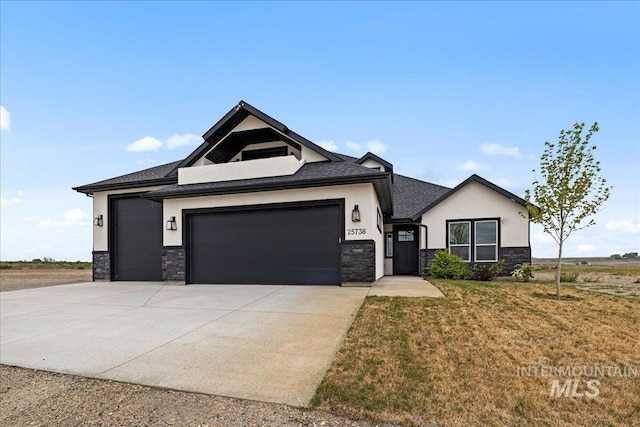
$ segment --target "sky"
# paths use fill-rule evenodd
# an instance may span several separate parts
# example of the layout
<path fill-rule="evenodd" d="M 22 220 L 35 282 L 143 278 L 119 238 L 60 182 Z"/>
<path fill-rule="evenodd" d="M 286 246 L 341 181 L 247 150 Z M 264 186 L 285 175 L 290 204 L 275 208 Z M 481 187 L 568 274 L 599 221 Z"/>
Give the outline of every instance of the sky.
<path fill-rule="evenodd" d="M 604 176 L 613 188 L 611 197 L 595 218 L 597 225 L 574 233 L 565 245 L 564 254 L 571 257 L 606 256 L 640 250 L 640 2 L 214 2 L 34 2 L 0 1 L 0 229 L 0 260 L 26 260 L 47 257 L 59 260 L 90 260 L 92 244 L 92 200 L 70 188 L 184 158 L 199 144 L 200 136 L 242 99 L 314 142 L 343 153 L 358 156 L 370 150 L 393 163 L 394 172 L 451 187 L 475 173 L 520 196 L 533 184 L 545 141 L 557 142 L 559 132 L 578 122 L 599 123 L 601 129 L 593 138 Z M 533 257 L 556 256 L 556 244 L 535 225 L 530 230 Z"/>

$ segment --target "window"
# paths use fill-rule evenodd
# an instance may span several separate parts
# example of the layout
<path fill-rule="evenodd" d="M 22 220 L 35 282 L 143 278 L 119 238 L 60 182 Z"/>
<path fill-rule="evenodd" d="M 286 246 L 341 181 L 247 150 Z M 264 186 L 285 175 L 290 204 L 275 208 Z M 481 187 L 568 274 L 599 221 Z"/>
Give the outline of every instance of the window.
<path fill-rule="evenodd" d="M 385 234 L 385 257 L 390 258 L 394 257 L 393 256 L 393 234 L 392 232 L 388 232 L 386 233 Z"/>
<path fill-rule="evenodd" d="M 486 219 L 481 220 L 453 221 L 448 222 L 448 234 L 449 252 L 458 256 L 467 262 L 496 262 L 498 258 L 498 219 Z"/>
<path fill-rule="evenodd" d="M 471 229 L 469 220 L 464 222 L 450 222 L 448 227 L 449 239 L 449 249 L 450 253 L 458 256 L 468 263 L 471 259 L 470 248 L 470 231 Z"/>
<path fill-rule="evenodd" d="M 381 213 L 379 209 L 377 209 L 377 227 L 379 231 L 380 232 L 382 233 L 383 218 Z"/>
<path fill-rule="evenodd" d="M 282 147 L 277 147 L 261 149 L 250 150 L 242 151 L 242 161 L 260 159 L 275 157 L 283 156 L 287 156 L 288 152 L 288 148 L 285 146 L 280 146 Z"/>
<path fill-rule="evenodd" d="M 497 220 L 475 221 L 475 260 L 479 262 L 490 261 L 497 261 Z"/>
<path fill-rule="evenodd" d="M 403 242 L 410 242 L 414 241 L 414 230 L 399 230 L 398 233 L 398 241 Z"/>

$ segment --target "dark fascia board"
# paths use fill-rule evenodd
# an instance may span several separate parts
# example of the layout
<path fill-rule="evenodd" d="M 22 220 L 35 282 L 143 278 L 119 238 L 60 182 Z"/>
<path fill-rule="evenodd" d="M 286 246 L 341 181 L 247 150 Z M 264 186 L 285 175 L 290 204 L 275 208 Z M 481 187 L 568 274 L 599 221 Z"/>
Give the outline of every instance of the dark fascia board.
<path fill-rule="evenodd" d="M 355 163 L 360 164 L 364 163 L 367 159 L 371 159 L 381 164 L 387 168 L 391 170 L 393 170 L 393 165 L 384 159 L 370 152 L 367 152 L 367 153 L 357 160 L 356 161 Z"/>
<path fill-rule="evenodd" d="M 169 175 L 176 175 L 178 169 L 184 167 L 189 167 L 208 150 L 216 144 L 228 133 L 223 131 L 224 135 L 218 135 L 219 131 L 225 127 L 228 123 L 237 121 L 239 123 L 250 115 L 254 116 L 293 140 L 298 143 L 319 153 L 331 161 L 341 162 L 344 160 L 331 152 L 317 145 L 298 134 L 292 131 L 285 125 L 242 100 L 239 103 L 203 135 L 204 142 L 174 169 Z"/>
<path fill-rule="evenodd" d="M 385 160 L 371 152 L 367 152 L 367 153 L 357 160 L 356 161 L 355 163 L 360 164 L 364 163 L 367 159 L 371 159 L 381 164 L 387 169 L 391 172 L 391 180 L 393 183 L 393 165 L 389 162 Z"/>
<path fill-rule="evenodd" d="M 493 190 L 515 202 L 525 207 L 527 206 L 527 202 L 520 197 L 475 174 L 474 174 L 426 207 L 421 211 L 413 216 L 411 219 L 415 221 L 428 211 L 452 195 L 472 181 L 479 183 Z"/>
<path fill-rule="evenodd" d="M 300 188 L 320 187 L 325 186 L 341 184 L 355 184 L 360 183 L 373 182 L 374 186 L 379 198 L 387 205 L 383 207 L 383 213 L 390 213 L 393 209 L 393 204 L 390 186 L 390 179 L 389 174 L 378 174 L 353 177 L 324 178 L 320 179 L 317 178 L 294 182 L 266 183 L 257 183 L 242 185 L 231 188 L 207 189 L 194 189 L 190 191 L 186 189 L 178 193 L 162 194 L 162 190 L 158 190 L 150 192 L 143 197 L 153 200 L 160 201 L 165 199 L 169 199 L 226 194 L 232 194 Z"/>
<path fill-rule="evenodd" d="M 88 185 L 71 188 L 78 192 L 86 194 L 92 194 L 96 192 L 103 191 L 137 188 L 142 188 L 163 185 L 177 184 L 177 176 L 175 177 L 168 177 L 150 180 L 126 182 L 117 183 L 100 185 Z"/>

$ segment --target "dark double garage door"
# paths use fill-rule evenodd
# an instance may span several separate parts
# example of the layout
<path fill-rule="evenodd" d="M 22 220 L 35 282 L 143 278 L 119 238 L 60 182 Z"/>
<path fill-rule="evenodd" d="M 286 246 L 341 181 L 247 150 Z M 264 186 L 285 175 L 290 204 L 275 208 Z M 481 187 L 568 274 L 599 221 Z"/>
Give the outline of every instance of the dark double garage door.
<path fill-rule="evenodd" d="M 342 226 L 342 208 L 337 204 L 332 205 L 286 207 L 233 211 L 199 212 L 186 214 L 187 283 L 240 284 L 301 284 L 340 285 L 340 241 Z"/>

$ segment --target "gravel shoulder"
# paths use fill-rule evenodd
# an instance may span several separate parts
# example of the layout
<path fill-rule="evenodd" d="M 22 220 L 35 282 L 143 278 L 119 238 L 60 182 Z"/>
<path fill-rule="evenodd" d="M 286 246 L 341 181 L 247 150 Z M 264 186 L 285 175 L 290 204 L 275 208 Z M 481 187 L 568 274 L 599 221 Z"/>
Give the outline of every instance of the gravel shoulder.
<path fill-rule="evenodd" d="M 361 426 L 390 426 L 390 424 L 379 424 L 364 420 L 355 420 L 319 411 L 308 411 L 283 405 L 278 405 L 193 393 L 151 388 L 145 386 L 93 379 L 0 365 L 0 426 L 51 426 L 122 426 L 126 425 L 147 426 Z"/>

